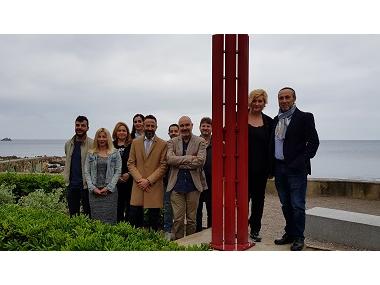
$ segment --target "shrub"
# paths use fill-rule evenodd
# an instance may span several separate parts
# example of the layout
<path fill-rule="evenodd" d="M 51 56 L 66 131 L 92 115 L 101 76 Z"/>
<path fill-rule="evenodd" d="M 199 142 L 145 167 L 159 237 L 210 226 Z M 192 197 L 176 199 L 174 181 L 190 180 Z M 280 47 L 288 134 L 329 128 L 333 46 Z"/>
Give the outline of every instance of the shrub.
<path fill-rule="evenodd" d="M 0 205 L 7 204 L 11 204 L 15 203 L 16 198 L 12 192 L 15 187 L 15 185 L 11 185 L 11 186 L 5 184 L 1 184 L 0 187 Z"/>
<path fill-rule="evenodd" d="M 31 193 L 26 196 L 21 197 L 18 202 L 19 205 L 25 207 L 30 207 L 40 209 L 55 210 L 53 211 L 67 212 L 66 203 L 62 196 L 63 189 L 55 189 L 49 193 L 45 193 L 43 189 L 39 189 Z"/>
<path fill-rule="evenodd" d="M 171 250 L 209 250 L 208 245 L 194 246 L 187 247 L 178 245 L 177 243 L 168 241 L 159 233 L 147 231 L 143 229 L 135 229 L 127 223 L 120 223 L 114 226 L 90 219 L 82 215 L 71 218 L 64 214 L 59 212 L 47 210 L 31 208 L 23 208 L 16 204 L 0 206 L 0 250 L 98 250 L 128 251 L 131 250 L 146 251 Z"/>
<path fill-rule="evenodd" d="M 15 188 L 12 190 L 14 195 L 16 196 L 16 202 L 21 197 L 33 192 L 37 189 L 43 189 L 47 193 L 51 192 L 55 189 L 60 188 L 64 188 L 65 186 L 63 175 L 59 174 L 35 174 L 13 173 L 0 173 L 0 184 L 15 185 Z"/>

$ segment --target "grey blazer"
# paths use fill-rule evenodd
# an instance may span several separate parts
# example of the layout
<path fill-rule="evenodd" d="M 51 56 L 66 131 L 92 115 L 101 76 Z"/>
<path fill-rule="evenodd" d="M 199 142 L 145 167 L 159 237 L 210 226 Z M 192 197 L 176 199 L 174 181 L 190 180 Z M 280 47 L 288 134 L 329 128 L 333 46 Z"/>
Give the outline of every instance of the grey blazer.
<path fill-rule="evenodd" d="M 179 169 L 188 169 L 192 177 L 194 184 L 198 191 L 202 192 L 202 191 L 207 189 L 207 185 L 203 168 L 205 162 L 206 156 L 206 143 L 204 139 L 198 136 L 192 135 L 190 139 L 188 147 L 185 155 L 183 155 L 183 143 L 182 136 L 179 136 L 168 141 L 167 163 L 170 167 L 170 177 L 169 175 L 167 190 L 168 192 L 172 190 L 176 183 Z"/>

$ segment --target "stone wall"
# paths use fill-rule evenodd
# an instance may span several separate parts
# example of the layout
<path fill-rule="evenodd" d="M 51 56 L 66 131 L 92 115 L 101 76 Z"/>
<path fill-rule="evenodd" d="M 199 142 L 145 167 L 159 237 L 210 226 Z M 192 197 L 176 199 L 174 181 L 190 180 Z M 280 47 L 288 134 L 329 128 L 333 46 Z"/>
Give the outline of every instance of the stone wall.
<path fill-rule="evenodd" d="M 376 200 L 380 200 L 380 182 L 365 181 L 334 179 L 319 179 L 309 178 L 308 181 L 307 197 L 320 196 L 337 196 L 353 198 L 357 199 Z M 266 192 L 277 195 L 273 179 L 268 180 Z"/>
<path fill-rule="evenodd" d="M 308 189 L 307 194 L 309 197 L 316 196 L 342 196 L 352 198 L 372 200 L 380 200 L 380 182 L 334 179 L 318 179 L 310 178 L 308 181 Z M 40 157 L 24 159 L 16 159 L 0 160 L 0 172 L 18 172 L 31 173 L 35 172 L 40 173 L 59 173 L 63 171 L 65 163 L 65 157 L 51 157 L 43 156 L 45 157 Z M 268 180 L 266 193 L 277 195 L 273 179 Z"/>
<path fill-rule="evenodd" d="M 0 163 L 0 172 L 12 172 L 33 173 L 60 173 L 63 171 L 65 163 L 65 157 L 51 157 L 43 156 L 45 157 L 25 158 L 21 159 L 17 159 L 1 160 Z"/>

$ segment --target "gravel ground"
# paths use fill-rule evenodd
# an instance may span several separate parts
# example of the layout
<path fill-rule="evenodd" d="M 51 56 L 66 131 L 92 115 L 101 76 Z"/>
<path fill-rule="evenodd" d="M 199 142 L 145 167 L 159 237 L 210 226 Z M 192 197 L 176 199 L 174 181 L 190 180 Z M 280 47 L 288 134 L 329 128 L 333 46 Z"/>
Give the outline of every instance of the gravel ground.
<path fill-rule="evenodd" d="M 308 197 L 306 203 L 307 210 L 314 207 L 323 207 L 349 211 L 363 213 L 380 216 L 380 201 L 365 200 L 359 199 L 353 199 L 342 197 L 333 197 L 319 196 L 317 197 Z M 266 240 L 268 239 L 273 240 L 282 236 L 285 223 L 285 221 L 282 214 L 281 207 L 278 196 L 270 194 L 267 194 L 265 200 L 264 212 L 262 222 L 261 236 Z M 307 246 L 328 250 L 364 250 L 340 244 L 326 242 L 322 242 L 307 238 L 305 241 Z"/>

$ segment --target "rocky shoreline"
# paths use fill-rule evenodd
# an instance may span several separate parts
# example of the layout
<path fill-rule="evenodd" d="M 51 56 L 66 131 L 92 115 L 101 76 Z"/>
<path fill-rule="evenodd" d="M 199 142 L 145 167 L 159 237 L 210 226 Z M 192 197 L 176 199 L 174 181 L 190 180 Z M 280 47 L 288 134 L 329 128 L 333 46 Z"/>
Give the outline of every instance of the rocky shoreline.
<path fill-rule="evenodd" d="M 66 157 L 54 156 L 47 156 L 25 157 L 23 158 L 15 156 L 0 156 L 0 172 L 8 171 L 11 172 L 30 172 L 53 173 L 63 173 L 65 164 Z"/>

